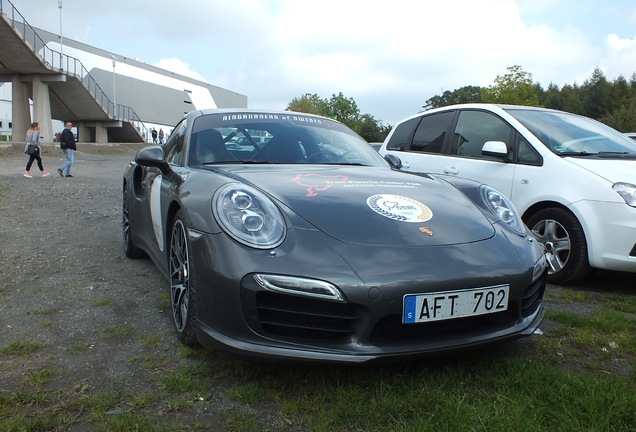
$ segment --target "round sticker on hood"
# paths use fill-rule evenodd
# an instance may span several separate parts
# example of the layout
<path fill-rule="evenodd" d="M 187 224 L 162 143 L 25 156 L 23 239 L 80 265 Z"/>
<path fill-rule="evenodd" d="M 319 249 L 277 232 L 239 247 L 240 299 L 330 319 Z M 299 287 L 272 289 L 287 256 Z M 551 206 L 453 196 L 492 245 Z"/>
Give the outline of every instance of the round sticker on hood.
<path fill-rule="evenodd" d="M 371 196 L 367 200 L 367 205 L 378 214 L 397 221 L 419 223 L 427 221 L 431 219 L 433 215 L 432 211 L 425 205 L 418 201 L 407 197 L 389 194 L 380 194 Z"/>

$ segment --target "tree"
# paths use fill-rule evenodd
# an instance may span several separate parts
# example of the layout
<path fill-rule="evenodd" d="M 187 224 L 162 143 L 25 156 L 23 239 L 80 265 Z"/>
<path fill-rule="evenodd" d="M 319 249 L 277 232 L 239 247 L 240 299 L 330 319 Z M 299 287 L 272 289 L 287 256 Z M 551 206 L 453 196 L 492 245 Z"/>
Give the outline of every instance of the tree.
<path fill-rule="evenodd" d="M 636 94 L 636 72 L 635 72 L 631 75 L 629 83 L 630 89 L 633 95 Z"/>
<path fill-rule="evenodd" d="M 628 82 L 624 76 L 620 75 L 610 84 L 609 93 L 609 99 L 610 105 L 608 108 L 610 112 L 616 111 L 624 106 L 629 104 L 632 97 L 632 91 Z"/>
<path fill-rule="evenodd" d="M 567 84 L 561 88 L 561 98 L 563 102 L 563 106 L 562 110 L 568 112 L 583 115 L 585 115 L 585 109 L 582 98 L 582 94 L 581 87 L 576 84 L 571 85 Z"/>
<path fill-rule="evenodd" d="M 532 106 L 539 106 L 539 96 L 537 87 L 533 85 L 532 78 L 532 74 L 525 71 L 520 66 L 516 65 L 507 68 L 508 73 L 500 76 L 495 77 L 494 84 L 482 90 L 481 94 L 484 102 L 510 104 Z"/>
<path fill-rule="evenodd" d="M 358 124 L 359 126 L 356 132 L 361 136 L 368 142 L 382 142 L 387 135 L 391 128 L 383 125 L 381 121 L 377 121 L 371 114 L 365 114 L 360 117 Z"/>
<path fill-rule="evenodd" d="M 556 84 L 550 83 L 547 90 L 543 92 L 540 101 L 541 105 L 551 109 L 564 110 L 564 104 L 563 97 L 560 90 Z"/>
<path fill-rule="evenodd" d="M 599 121 L 621 132 L 631 132 L 636 131 L 636 100 L 628 105 L 624 105 L 611 113 L 599 118 Z"/>
<path fill-rule="evenodd" d="M 329 116 L 329 108 L 328 101 L 322 99 L 316 94 L 311 94 L 307 93 L 298 98 L 294 98 L 287 106 L 286 110 L 290 111 L 301 112 L 325 116 Z"/>
<path fill-rule="evenodd" d="M 609 114 L 611 110 L 610 93 L 610 85 L 600 68 L 597 67 L 593 72 L 591 78 L 585 81 L 581 89 L 585 108 L 585 115 L 594 119 L 598 119 L 605 115 Z"/>
<path fill-rule="evenodd" d="M 376 142 L 383 141 L 390 131 L 392 127 L 383 125 L 381 121 L 375 119 L 372 115 L 368 114 L 361 115 L 358 107 L 354 99 L 345 97 L 341 91 L 338 95 L 333 94 L 329 100 L 320 98 L 317 94 L 311 94 L 307 93 L 299 98 L 294 98 L 287 106 L 286 110 L 320 115 L 340 121 L 356 132 L 369 142 Z"/>
<path fill-rule="evenodd" d="M 522 105 L 541 106 L 581 115 L 596 119 L 620 131 L 636 131 L 636 71 L 632 75 L 628 81 L 622 74 L 612 81 L 607 80 L 600 68 L 596 68 L 589 79 L 581 85 L 567 83 L 560 88 L 552 82 L 545 91 L 539 83 L 533 83 L 531 74 L 525 71 L 519 65 L 507 68 L 508 73 L 497 77 L 492 85 L 487 88 L 468 86 L 452 91 L 444 91 L 442 95 L 436 95 L 428 99 L 422 108 L 425 110 L 460 103 L 480 102 L 517 104 Z"/>
<path fill-rule="evenodd" d="M 451 92 L 445 90 L 441 96 L 436 95 L 426 101 L 426 103 L 422 108 L 425 110 L 457 104 L 468 103 L 478 103 L 483 101 L 481 95 L 481 87 L 475 86 L 465 86 Z"/>
<path fill-rule="evenodd" d="M 346 98 L 341 91 L 338 95 L 333 94 L 328 103 L 329 116 L 345 124 L 354 130 L 358 130 L 358 123 L 360 119 L 360 111 L 355 101 L 351 98 Z"/>

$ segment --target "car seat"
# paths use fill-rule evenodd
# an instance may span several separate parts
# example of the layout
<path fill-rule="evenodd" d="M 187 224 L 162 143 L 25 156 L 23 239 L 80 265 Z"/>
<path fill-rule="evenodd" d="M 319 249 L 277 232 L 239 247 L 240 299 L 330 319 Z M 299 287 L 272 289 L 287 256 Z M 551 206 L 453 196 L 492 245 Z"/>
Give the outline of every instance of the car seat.
<path fill-rule="evenodd" d="M 214 129 L 208 129 L 200 131 L 196 134 L 195 147 L 195 151 L 196 159 L 199 164 L 203 164 L 216 162 L 235 161 L 236 159 L 227 149 L 223 138 L 220 132 Z"/>
<path fill-rule="evenodd" d="M 301 141 L 297 135 L 277 135 L 270 140 L 263 149 L 262 155 L 265 160 L 276 163 L 302 163 L 306 157 L 302 147 Z"/>

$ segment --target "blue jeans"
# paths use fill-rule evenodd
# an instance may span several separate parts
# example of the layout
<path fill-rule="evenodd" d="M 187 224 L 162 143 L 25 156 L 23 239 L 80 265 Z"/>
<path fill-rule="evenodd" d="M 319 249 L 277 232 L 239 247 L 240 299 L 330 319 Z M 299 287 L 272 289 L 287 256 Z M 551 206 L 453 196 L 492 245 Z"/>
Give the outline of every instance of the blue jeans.
<path fill-rule="evenodd" d="M 65 153 L 67 160 L 59 169 L 63 171 L 66 170 L 66 175 L 70 175 L 70 168 L 74 161 L 74 150 L 66 148 L 68 149 L 66 149 L 61 150 Z"/>

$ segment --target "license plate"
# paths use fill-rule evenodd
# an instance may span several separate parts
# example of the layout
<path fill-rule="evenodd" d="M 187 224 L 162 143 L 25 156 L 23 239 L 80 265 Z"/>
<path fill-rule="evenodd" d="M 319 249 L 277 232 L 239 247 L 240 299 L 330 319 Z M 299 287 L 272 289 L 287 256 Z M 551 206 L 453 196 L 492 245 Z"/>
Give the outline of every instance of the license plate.
<path fill-rule="evenodd" d="M 490 287 L 423 294 L 405 295 L 403 299 L 403 324 L 435 321 L 494 313 L 508 310 L 509 294 L 509 285 L 499 285 Z"/>

